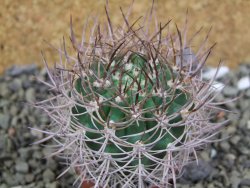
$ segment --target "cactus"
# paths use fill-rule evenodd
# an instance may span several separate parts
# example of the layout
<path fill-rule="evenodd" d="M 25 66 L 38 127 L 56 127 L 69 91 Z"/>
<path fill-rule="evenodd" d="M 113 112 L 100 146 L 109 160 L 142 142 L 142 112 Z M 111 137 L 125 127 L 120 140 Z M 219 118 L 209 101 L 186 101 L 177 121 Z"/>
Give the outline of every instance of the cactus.
<path fill-rule="evenodd" d="M 182 167 L 195 158 L 197 149 L 201 149 L 206 143 L 210 142 L 219 129 L 226 122 L 214 123 L 210 121 L 220 108 L 213 101 L 217 91 L 213 89 L 213 80 L 207 81 L 202 79 L 202 69 L 213 47 L 205 49 L 205 40 L 196 54 L 192 52 L 191 43 L 186 40 L 186 28 L 182 33 L 176 26 L 176 34 L 168 33 L 164 35 L 164 29 L 168 27 L 171 22 L 167 22 L 164 26 L 156 22 L 157 27 L 155 32 L 150 33 L 151 14 L 149 22 L 142 27 L 137 21 L 130 24 L 128 17 L 121 10 L 124 20 L 124 26 L 115 28 L 111 22 L 106 8 L 108 31 L 102 30 L 98 23 L 93 26 L 90 41 L 85 41 L 84 36 L 81 43 L 77 42 L 71 23 L 71 40 L 77 56 L 69 55 L 64 44 L 63 48 L 58 50 L 62 59 L 53 70 L 49 70 L 45 59 L 45 64 L 51 81 L 47 84 L 53 92 L 53 97 L 42 102 L 38 102 L 36 106 L 47 112 L 52 121 L 50 129 L 41 131 L 49 135 L 38 143 L 43 142 L 52 138 L 57 142 L 56 151 L 50 155 L 58 155 L 67 159 L 69 167 L 62 174 L 70 168 L 74 168 L 77 172 L 80 184 L 87 180 L 92 181 L 96 187 L 145 187 L 150 186 L 166 187 L 170 184 L 176 184 L 176 179 L 180 174 Z"/>

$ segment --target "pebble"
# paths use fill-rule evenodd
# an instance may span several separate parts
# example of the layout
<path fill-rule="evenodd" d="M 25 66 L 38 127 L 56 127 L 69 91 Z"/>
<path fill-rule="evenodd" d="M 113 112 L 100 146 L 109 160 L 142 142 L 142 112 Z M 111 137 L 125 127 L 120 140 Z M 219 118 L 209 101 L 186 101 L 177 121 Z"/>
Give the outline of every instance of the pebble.
<path fill-rule="evenodd" d="M 234 135 L 230 140 L 231 143 L 237 147 L 238 144 L 241 139 L 242 138 L 238 135 Z"/>
<path fill-rule="evenodd" d="M 17 79 L 15 79 L 9 84 L 9 88 L 12 92 L 16 92 L 22 88 L 22 81 L 21 80 L 16 78 Z"/>
<path fill-rule="evenodd" d="M 15 168 L 17 172 L 23 173 L 27 173 L 29 171 L 29 167 L 27 163 L 22 161 L 17 161 L 16 164 Z"/>
<path fill-rule="evenodd" d="M 19 185 L 24 185 L 25 183 L 25 178 L 24 178 L 22 173 L 16 173 L 15 176 L 15 181 L 17 181 Z"/>
<path fill-rule="evenodd" d="M 46 162 L 46 167 L 52 170 L 53 171 L 55 171 L 56 170 L 58 166 L 56 161 L 54 159 L 50 158 L 48 158 Z"/>
<path fill-rule="evenodd" d="M 228 152 L 230 149 L 230 144 L 226 141 L 222 141 L 220 144 L 221 149 L 225 152 Z"/>
<path fill-rule="evenodd" d="M 35 177 L 33 174 L 26 174 L 25 177 L 25 181 L 28 183 L 30 183 L 34 181 Z"/>
<path fill-rule="evenodd" d="M 16 105 L 11 105 L 10 107 L 10 111 L 9 111 L 12 116 L 14 116 L 18 114 L 18 109 Z"/>
<path fill-rule="evenodd" d="M 7 168 L 11 168 L 14 162 L 15 161 L 9 160 L 5 160 L 4 162 L 4 166 L 9 167 Z"/>
<path fill-rule="evenodd" d="M 58 183 L 56 182 L 51 182 L 53 183 L 48 183 L 44 186 L 47 188 L 58 188 Z"/>
<path fill-rule="evenodd" d="M 6 83 L 1 83 L 0 86 L 0 96 L 4 97 L 2 98 L 7 98 L 9 96 L 10 92 L 8 86 L 8 84 Z"/>
<path fill-rule="evenodd" d="M 229 97 L 235 97 L 238 93 L 238 92 L 237 88 L 236 88 L 232 86 L 226 86 L 223 90 L 223 92 L 224 96 Z"/>
<path fill-rule="evenodd" d="M 10 76 L 14 77 L 19 76 L 22 74 L 34 74 L 37 70 L 37 65 L 33 64 L 29 65 L 21 66 L 15 66 L 15 65 L 11 67 L 11 68 L 6 71 L 7 75 Z"/>
<path fill-rule="evenodd" d="M 37 166 L 37 161 L 36 160 L 32 158 L 32 159 L 29 160 L 28 163 L 31 168 L 35 169 Z"/>
<path fill-rule="evenodd" d="M 35 102 L 35 90 L 32 88 L 30 88 L 26 91 L 25 96 L 26 101 L 31 103 Z"/>
<path fill-rule="evenodd" d="M 20 148 L 18 151 L 19 154 L 21 159 L 25 161 L 28 159 L 29 159 L 30 155 L 31 157 L 32 152 L 32 148 Z"/>
<path fill-rule="evenodd" d="M 38 151 L 33 152 L 32 157 L 35 159 L 40 159 L 44 157 L 41 151 L 40 150 L 36 150 Z"/>
<path fill-rule="evenodd" d="M 43 173 L 43 178 L 45 182 L 51 182 L 55 179 L 55 175 L 50 169 L 46 169 Z"/>
<path fill-rule="evenodd" d="M 223 83 L 217 81 L 213 83 L 213 89 L 217 91 L 222 91 L 225 86 Z"/>
<path fill-rule="evenodd" d="M 244 111 L 248 109 L 250 109 L 250 100 L 242 100 L 239 102 L 240 108 L 243 112 Z"/>
<path fill-rule="evenodd" d="M 213 148 L 212 148 L 210 153 L 210 157 L 213 158 L 215 158 L 217 155 L 217 150 Z"/>
<path fill-rule="evenodd" d="M 213 169 L 209 163 L 202 160 L 199 160 L 198 166 L 196 162 L 193 162 L 189 164 L 184 167 L 183 176 L 180 178 L 187 180 L 185 181 L 190 181 L 195 183 L 196 182 L 200 181 L 208 177 L 212 171 Z"/>
<path fill-rule="evenodd" d="M 8 114 L 4 114 L 0 113 L 0 128 L 5 129 L 5 130 L 8 129 L 9 125 L 10 117 Z"/>
<path fill-rule="evenodd" d="M 239 90 L 244 90 L 250 88 L 250 77 L 248 76 L 242 78 L 238 81 L 237 86 Z"/>
<path fill-rule="evenodd" d="M 213 79 L 213 78 L 215 75 L 217 71 L 217 68 L 210 68 L 205 72 L 203 74 L 203 78 L 208 80 Z M 221 67 L 218 71 L 216 78 L 217 79 L 222 77 L 228 73 L 229 72 L 229 68 L 225 66 L 221 66 Z"/>
<path fill-rule="evenodd" d="M 230 154 L 226 154 L 225 158 L 225 162 L 226 160 L 228 164 L 227 164 L 229 168 L 232 168 L 235 162 L 236 156 L 234 154 L 228 153 Z"/>
<path fill-rule="evenodd" d="M 250 74 L 250 68 L 246 65 L 248 64 L 243 64 L 239 65 L 239 66 L 238 70 L 239 69 L 240 76 L 246 76 Z"/>

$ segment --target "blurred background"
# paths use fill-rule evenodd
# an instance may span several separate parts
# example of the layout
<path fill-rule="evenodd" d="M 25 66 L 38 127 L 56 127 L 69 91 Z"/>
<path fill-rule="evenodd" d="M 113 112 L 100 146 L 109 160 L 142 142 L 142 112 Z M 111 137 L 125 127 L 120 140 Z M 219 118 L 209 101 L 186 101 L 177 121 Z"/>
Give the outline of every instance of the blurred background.
<path fill-rule="evenodd" d="M 35 0 L 26 0 L 21 2 L 17 0 L 1 0 L 0 15 L 0 72 L 3 72 L 4 68 L 14 64 L 29 64 L 33 63 L 41 65 L 41 58 L 40 51 L 44 50 L 49 58 L 52 65 L 58 57 L 56 53 L 51 50 L 44 40 L 58 47 L 63 36 L 68 40 L 69 32 L 70 15 L 72 15 L 75 30 L 78 35 L 81 33 L 84 22 L 88 16 L 92 17 L 99 15 L 100 22 L 106 21 L 104 7 L 106 0 L 74 0 L 70 1 L 60 0 L 49 1 Z M 250 26 L 250 0 L 209 0 L 155 0 L 156 9 L 159 21 L 165 22 L 171 19 L 180 27 L 184 24 L 187 8 L 189 11 L 188 19 L 190 24 L 189 33 L 192 34 L 203 26 L 204 29 L 198 37 L 198 40 L 204 36 L 212 25 L 212 31 L 209 39 L 209 43 L 218 43 L 207 63 L 216 66 L 220 58 L 230 67 L 234 68 L 240 63 L 250 61 L 250 36 L 249 32 Z M 111 20 L 117 25 L 122 19 L 119 6 L 126 10 L 132 1 L 130 0 L 109 0 Z M 132 19 L 142 16 L 151 7 L 152 0 L 135 0 L 133 8 Z"/>

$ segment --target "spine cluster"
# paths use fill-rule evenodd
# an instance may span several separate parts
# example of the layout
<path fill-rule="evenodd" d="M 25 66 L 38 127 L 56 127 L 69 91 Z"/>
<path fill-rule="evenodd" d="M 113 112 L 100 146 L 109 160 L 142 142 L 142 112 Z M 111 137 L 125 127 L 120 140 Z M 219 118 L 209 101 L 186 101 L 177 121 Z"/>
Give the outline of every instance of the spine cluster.
<path fill-rule="evenodd" d="M 183 166 L 196 157 L 196 151 L 211 140 L 225 122 L 215 123 L 211 121 L 216 113 L 221 110 L 213 100 L 216 95 L 216 91 L 213 87 L 213 80 L 207 81 L 202 79 L 202 70 L 212 48 L 205 49 L 206 37 L 196 54 L 192 51 L 191 46 L 192 41 L 187 41 L 186 36 L 187 32 L 186 27 L 181 32 L 176 26 L 176 34 L 170 33 L 168 29 L 170 21 L 163 25 L 157 22 L 151 23 L 154 17 L 151 13 L 147 21 L 142 23 L 140 19 L 129 23 L 128 15 L 121 11 L 124 19 L 124 24 L 114 28 L 107 12 L 107 30 L 101 28 L 96 22 L 91 30 L 91 35 L 88 42 L 83 34 L 81 42 L 77 42 L 71 24 L 71 41 L 76 55 L 69 55 L 64 45 L 59 51 L 61 60 L 53 70 L 47 70 L 51 81 L 45 84 L 49 86 L 53 94 L 51 98 L 37 103 L 36 106 L 44 110 L 50 117 L 52 121 L 50 129 L 41 131 L 49 135 L 40 142 L 43 142 L 53 138 L 56 143 L 56 151 L 51 155 L 57 155 L 67 159 L 69 168 L 73 168 L 77 171 L 78 177 L 76 181 L 82 182 L 88 180 L 94 183 L 96 187 L 147 187 L 151 185 L 162 187 L 166 187 L 170 184 L 175 184 Z M 152 25 L 156 26 L 155 32 L 149 32 Z"/>

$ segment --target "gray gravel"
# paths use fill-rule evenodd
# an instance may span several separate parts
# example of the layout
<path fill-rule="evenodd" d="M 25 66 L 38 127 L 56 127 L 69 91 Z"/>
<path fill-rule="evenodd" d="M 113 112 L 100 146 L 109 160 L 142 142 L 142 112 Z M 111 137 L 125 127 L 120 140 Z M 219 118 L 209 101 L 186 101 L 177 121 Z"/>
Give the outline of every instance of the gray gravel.
<path fill-rule="evenodd" d="M 66 188 L 71 187 L 75 177 L 70 173 L 58 180 L 55 178 L 66 168 L 60 164 L 65 161 L 55 158 L 45 158 L 45 147 L 38 145 L 32 145 L 32 143 L 44 137 L 43 133 L 35 132 L 27 127 L 31 127 L 44 128 L 50 124 L 49 119 L 38 110 L 33 108 L 28 104 L 37 100 L 41 100 L 46 98 L 48 94 L 47 87 L 37 82 L 33 77 L 38 76 L 45 80 L 48 78 L 44 70 L 40 70 L 34 65 L 27 65 L 29 66 L 19 67 L 15 66 L 9 69 L 2 75 L 0 75 L 0 188 Z"/>
<path fill-rule="evenodd" d="M 45 99 L 48 94 L 46 86 L 39 83 L 34 79 L 34 75 L 38 76 L 45 80 L 48 79 L 45 70 L 39 70 L 34 64 L 29 66 L 19 67 L 15 66 L 9 69 L 2 75 L 0 75 L 0 188 L 52 188 L 71 187 L 75 178 L 72 173 L 68 173 L 58 180 L 56 178 L 65 168 L 61 163 L 66 162 L 57 158 L 45 158 L 45 154 L 48 153 L 48 149 L 41 145 L 30 144 L 44 137 L 44 134 L 31 130 L 27 127 L 33 127 L 42 129 L 49 125 L 49 119 L 39 111 L 27 104 L 39 100 Z M 244 76 L 249 76 L 250 72 L 250 65 L 241 65 L 238 70 L 232 71 L 216 81 L 228 84 L 217 98 L 226 99 L 237 96 L 242 95 L 239 100 L 223 106 L 224 107 L 235 112 L 235 114 L 229 113 L 223 114 L 216 120 L 222 120 L 228 117 L 231 121 L 230 123 L 216 138 L 224 140 L 207 146 L 204 151 L 198 152 L 200 160 L 198 166 L 194 163 L 190 163 L 184 168 L 182 177 L 178 181 L 177 188 L 245 188 L 250 187 L 250 88 L 242 91 L 237 89 L 237 81 Z"/>

